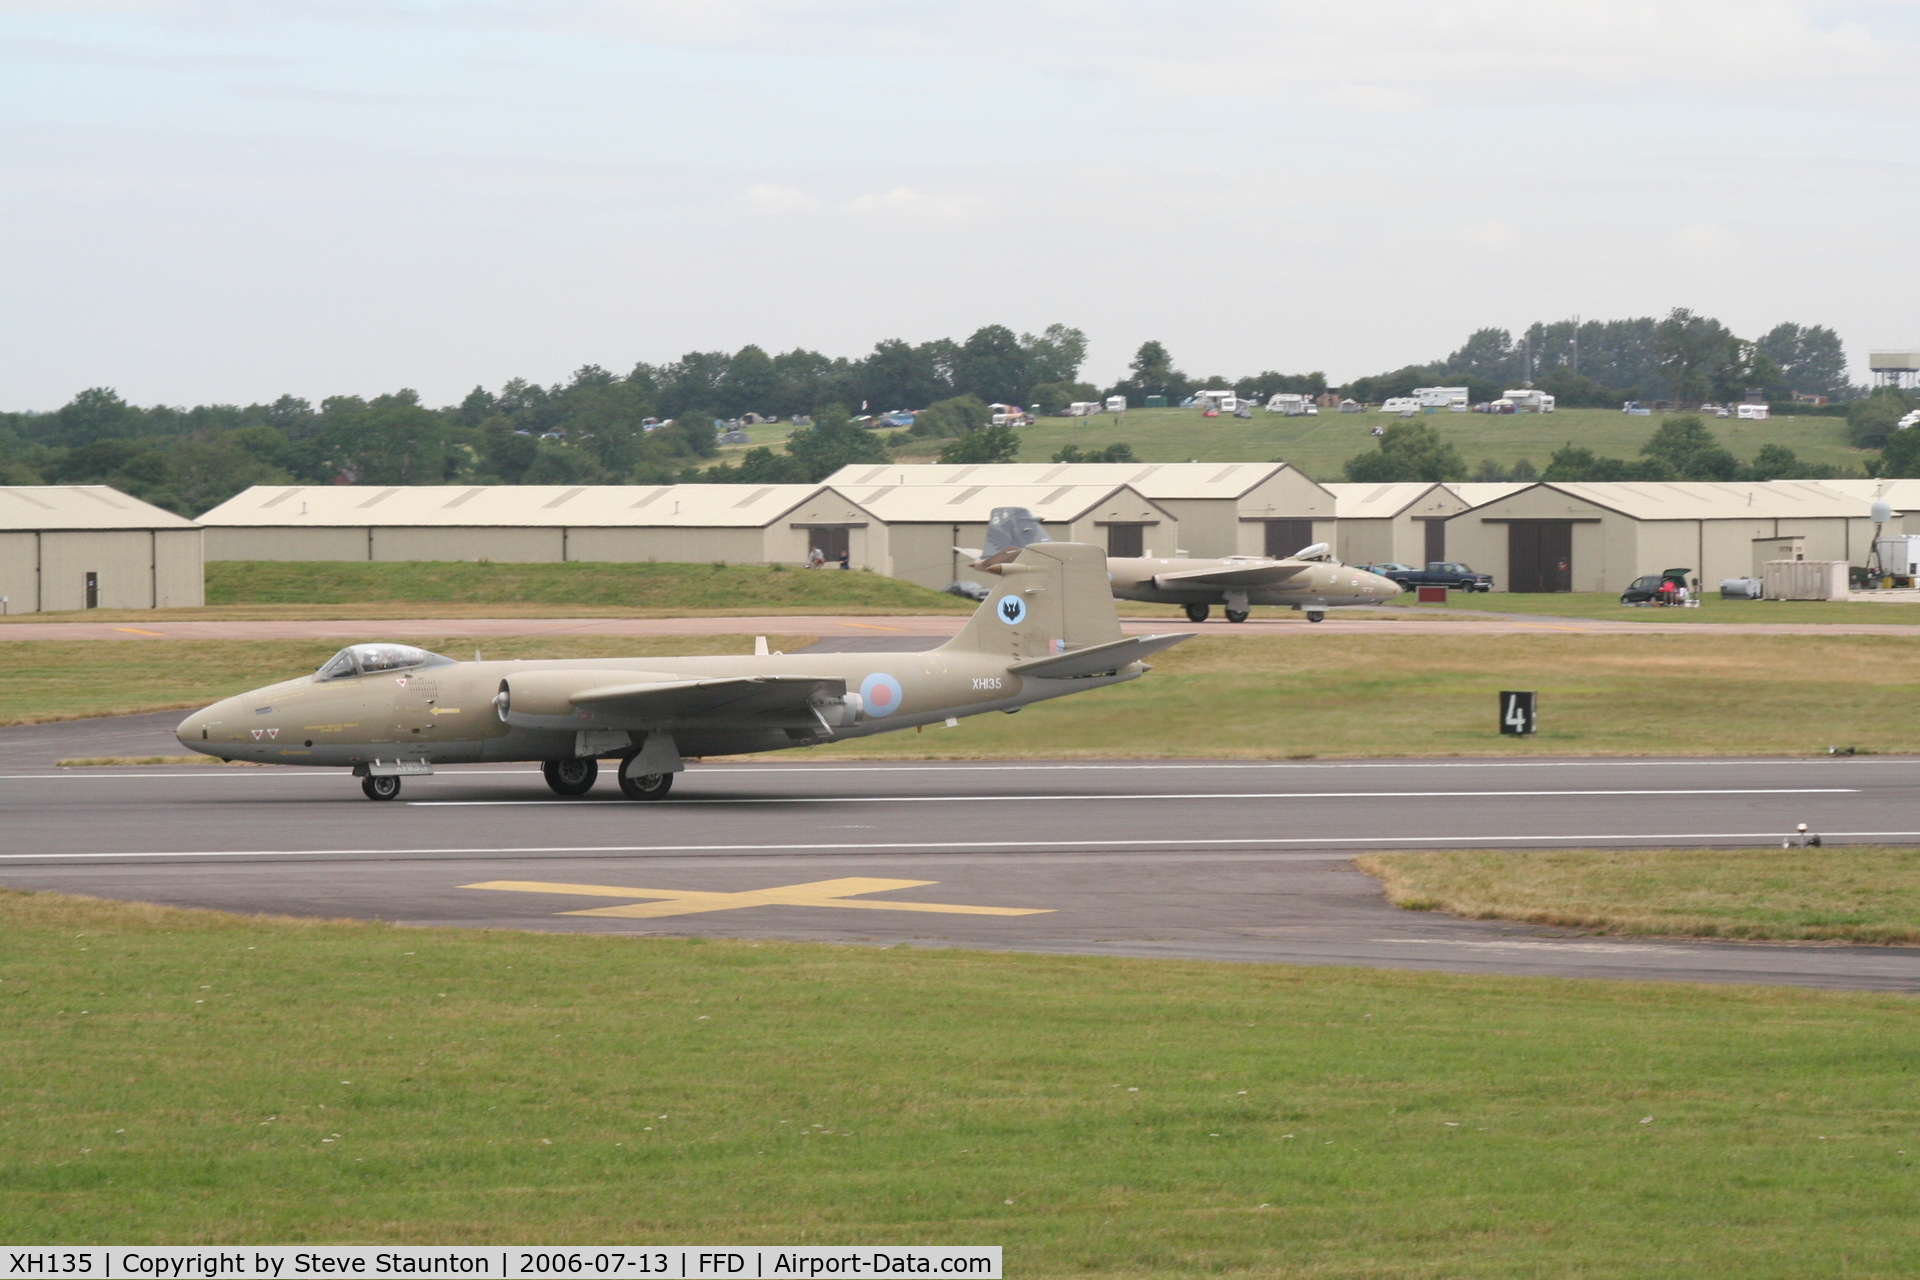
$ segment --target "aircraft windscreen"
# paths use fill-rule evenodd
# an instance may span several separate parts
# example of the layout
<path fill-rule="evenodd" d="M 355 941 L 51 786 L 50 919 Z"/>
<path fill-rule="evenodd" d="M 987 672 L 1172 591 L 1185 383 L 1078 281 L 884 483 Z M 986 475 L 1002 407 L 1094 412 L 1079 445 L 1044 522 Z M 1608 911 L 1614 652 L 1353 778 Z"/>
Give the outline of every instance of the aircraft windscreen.
<path fill-rule="evenodd" d="M 991 510 L 983 550 L 983 558 L 989 558 L 1003 551 L 1051 541 L 1041 524 L 1028 509 L 1019 507 L 1002 507 Z"/>
<path fill-rule="evenodd" d="M 315 680 L 322 682 L 359 675 L 426 666 L 450 665 L 453 660 L 424 649 L 399 644 L 358 644 L 342 649 L 316 672 Z"/>

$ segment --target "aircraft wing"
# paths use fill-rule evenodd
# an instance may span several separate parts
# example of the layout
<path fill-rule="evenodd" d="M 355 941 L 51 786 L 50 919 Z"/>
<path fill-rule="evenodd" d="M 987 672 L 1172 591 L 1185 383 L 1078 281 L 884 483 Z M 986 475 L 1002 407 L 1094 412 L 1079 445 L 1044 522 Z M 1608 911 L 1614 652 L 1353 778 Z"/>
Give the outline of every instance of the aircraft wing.
<path fill-rule="evenodd" d="M 1161 587 L 1208 587 L 1241 588 L 1278 584 L 1308 571 L 1313 566 L 1295 562 L 1277 562 L 1248 565 L 1231 565 L 1158 574 L 1152 579 L 1155 585 Z"/>
<path fill-rule="evenodd" d="M 809 676 L 771 675 L 636 683 L 589 688 L 570 695 L 571 704 L 614 719 L 650 723 L 718 718 L 730 720 L 782 712 L 806 714 L 810 700 L 820 697 L 840 698 L 846 694 L 845 680 Z"/>
<path fill-rule="evenodd" d="M 1155 635 L 1129 637 L 1053 656 L 1028 660 L 1011 665 L 1008 673 L 1027 677 L 1050 678 L 1083 678 L 1109 673 L 1192 637 L 1194 633 L 1168 633 Z"/>

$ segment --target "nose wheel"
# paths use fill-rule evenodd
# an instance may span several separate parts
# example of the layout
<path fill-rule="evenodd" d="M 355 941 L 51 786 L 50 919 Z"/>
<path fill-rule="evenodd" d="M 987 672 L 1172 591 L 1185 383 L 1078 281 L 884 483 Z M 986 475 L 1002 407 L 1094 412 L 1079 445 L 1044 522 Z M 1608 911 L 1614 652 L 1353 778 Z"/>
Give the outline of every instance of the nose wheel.
<path fill-rule="evenodd" d="M 1225 612 L 1226 619 L 1231 623 L 1244 623 L 1250 615 L 1250 610 L 1227 608 Z"/>
<path fill-rule="evenodd" d="M 362 778 L 362 789 L 367 798 L 379 801 L 389 801 L 397 798 L 401 791 L 401 777 L 386 775 L 378 775 Z"/>
<path fill-rule="evenodd" d="M 629 770 L 634 758 L 630 757 L 622 763 L 618 778 L 622 793 L 629 799 L 639 801 L 656 801 L 665 798 L 672 788 L 674 774 L 670 772 L 645 774 Z"/>
<path fill-rule="evenodd" d="M 1307 620 L 1311 623 L 1318 623 L 1324 621 L 1326 615 L 1324 611 L 1318 610 L 1307 610 L 1306 613 Z"/>
<path fill-rule="evenodd" d="M 566 760 L 545 762 L 542 766 L 543 775 L 547 784 L 554 793 L 564 796 L 579 796 L 590 790 L 596 782 L 599 769 L 597 760 L 592 758 L 576 758 Z"/>

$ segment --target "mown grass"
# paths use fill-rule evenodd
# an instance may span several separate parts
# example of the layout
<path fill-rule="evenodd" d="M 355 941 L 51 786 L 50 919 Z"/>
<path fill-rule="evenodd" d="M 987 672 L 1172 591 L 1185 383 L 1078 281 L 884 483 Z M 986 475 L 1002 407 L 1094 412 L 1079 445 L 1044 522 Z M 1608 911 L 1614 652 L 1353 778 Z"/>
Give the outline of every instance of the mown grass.
<path fill-rule="evenodd" d="M 1402 852 L 1362 856 L 1355 863 L 1382 881 L 1394 905 L 1477 919 L 1506 919 L 1579 928 L 1611 934 L 1920 945 L 1920 848 L 1846 846 L 1810 849 L 1719 849 Z"/>
<path fill-rule="evenodd" d="M 455 604 L 464 606 L 529 605 L 614 609 L 655 616 L 680 610 L 758 612 L 770 609 L 821 612 L 968 612 L 973 602 L 866 571 L 814 570 L 783 566 L 670 563 L 565 563 L 209 561 L 206 567 L 206 600 L 209 605 L 365 604 L 370 603 Z"/>
<path fill-rule="evenodd" d="M 1136 682 L 1031 706 L 1016 716 L 992 714 L 963 719 L 959 727 L 891 734 L 807 752 L 837 758 L 1085 758 L 1817 754 L 1832 746 L 1882 753 L 1920 752 L 1920 731 L 1886 709 L 1920 690 L 1920 648 L 1897 637 L 1698 635 L 1339 636 L 1310 633 L 1297 636 L 1201 637 L 1154 656 L 1151 673 Z M 0 724 L 195 706 L 315 668 L 339 646 L 333 641 L 18 641 L 5 647 L 11 679 L 0 685 Z M 529 637 L 479 641 L 486 658 L 751 653 L 751 637 Z M 1524 739 L 1497 734 L 1496 693 L 1517 687 L 1540 693 L 1540 733 Z M 456 659 L 473 655 L 474 640 L 421 640 Z M 805 636 L 774 636 L 770 646 L 791 651 L 809 642 Z M 874 670 L 911 658 L 875 653 Z"/>
<path fill-rule="evenodd" d="M 202 706 L 227 696 L 315 670 L 342 645 L 342 641 L 182 641 L 155 639 L 136 641 L 0 641 L 0 653 L 8 678 L 0 683 L 0 725 L 126 714 Z M 753 652 L 753 638 L 744 636 L 632 637 L 525 637 L 420 641 L 422 646 L 463 660 L 477 652 L 490 659 L 685 655 Z M 771 648 L 792 650 L 811 642 L 811 636 L 771 636 Z M 376 629 L 364 638 L 381 639 Z"/>
<path fill-rule="evenodd" d="M 1258 411 L 1252 419 L 1203 418 L 1197 410 L 1131 410 L 1120 417 L 1043 418 L 1021 432 L 1020 462 L 1044 462 L 1069 442 L 1085 449 L 1125 441 L 1143 462 L 1239 462 L 1283 459 L 1318 480 L 1343 481 L 1345 461 L 1378 446 L 1371 428 L 1402 420 L 1374 413 L 1344 415 L 1323 410 L 1318 416 L 1290 418 Z M 1416 419 L 1452 443 L 1472 468 L 1489 458 L 1507 467 L 1524 457 L 1542 469 L 1554 451 L 1571 441 L 1604 456 L 1633 458 L 1664 419 L 1626 416 L 1616 409 L 1565 409 L 1550 415 L 1431 414 Z M 1765 443 L 1782 443 L 1807 462 L 1833 465 L 1846 475 L 1861 475 L 1866 453 L 1848 446 L 1843 418 L 1778 417 L 1765 422 L 1707 419 L 1708 430 L 1742 460 L 1750 460 Z"/>
<path fill-rule="evenodd" d="M 1635 623 L 1740 624 L 1785 624 L 1908 625 L 1920 628 L 1920 595 L 1902 604 L 1835 601 L 1779 601 L 1723 600 L 1715 593 L 1704 594 L 1697 608 L 1621 606 L 1618 593 L 1521 593 L 1493 592 L 1482 594 L 1451 593 L 1448 606 L 1416 605 L 1412 594 L 1403 595 L 1396 603 L 1407 605 L 1424 617 L 1459 617 L 1473 611 L 1611 620 Z"/>
<path fill-rule="evenodd" d="M 1035 1276 L 1644 1277 L 1907 1276 L 1920 1267 L 1912 1210 L 1920 1135 L 1910 1072 L 1920 1041 L 1912 997 L 803 945 L 393 928 L 375 924 L 247 918 L 0 892 L 0 1070 L 0 1229 L 12 1243 L 580 1242 L 1000 1243 L 1011 1274 Z"/>

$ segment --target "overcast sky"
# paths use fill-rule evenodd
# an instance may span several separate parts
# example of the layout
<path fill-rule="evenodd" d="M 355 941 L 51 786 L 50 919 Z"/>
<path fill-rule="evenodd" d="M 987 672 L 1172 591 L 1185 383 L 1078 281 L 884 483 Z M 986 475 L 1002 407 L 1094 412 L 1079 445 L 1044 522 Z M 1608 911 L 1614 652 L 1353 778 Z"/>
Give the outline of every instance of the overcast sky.
<path fill-rule="evenodd" d="M 1697 309 L 1751 337 L 1782 320 L 1834 325 L 1863 379 L 1866 348 L 1919 341 L 1914 246 L 1919 5 L 1749 0 L 1199 0 L 1192 2 L 889 0 L 314 0 L 0 0 L 0 409 L 53 408 L 84 386 L 111 385 L 136 402 L 190 403 L 417 389 L 434 404 L 517 375 L 550 382 L 589 362 L 615 369 L 749 343 L 857 356 L 881 338 L 961 337 L 986 322 L 1033 331 L 1058 320 L 1089 333 L 1092 379 L 1116 379 L 1142 339 L 1162 339 L 1191 374 L 1323 370 L 1335 380 L 1444 355 L 1475 327 Z"/>

